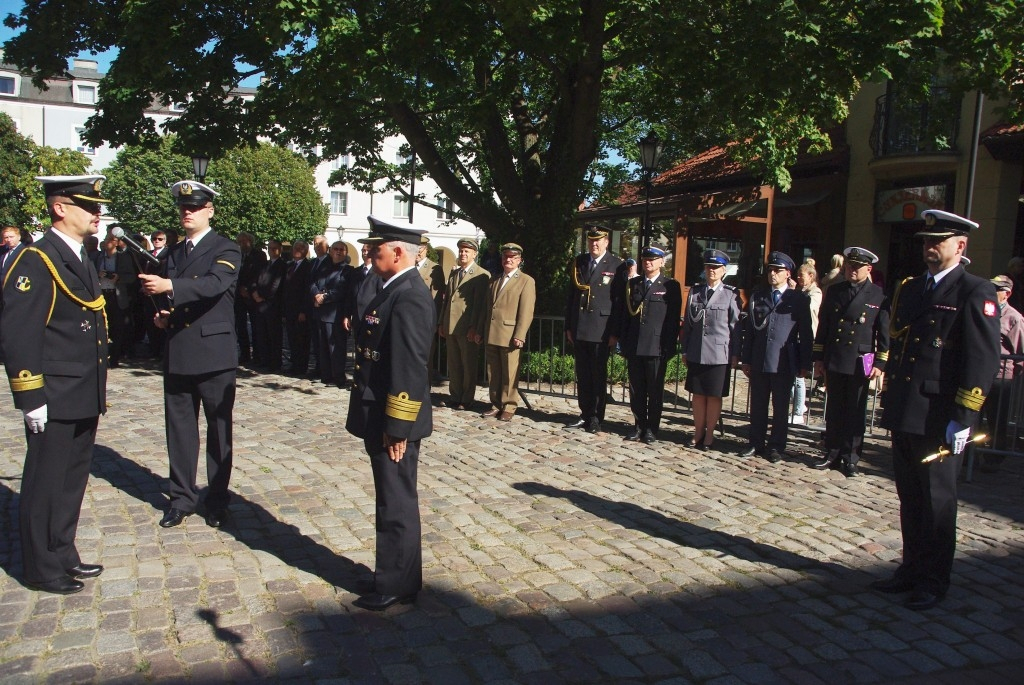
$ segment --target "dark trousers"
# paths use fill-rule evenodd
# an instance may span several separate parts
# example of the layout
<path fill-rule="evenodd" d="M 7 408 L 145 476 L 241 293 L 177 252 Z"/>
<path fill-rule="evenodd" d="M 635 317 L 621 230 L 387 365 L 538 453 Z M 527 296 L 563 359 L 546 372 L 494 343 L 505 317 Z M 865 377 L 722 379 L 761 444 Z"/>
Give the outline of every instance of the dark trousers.
<path fill-rule="evenodd" d="M 608 343 L 575 341 L 574 346 L 575 369 L 577 380 L 577 392 L 581 418 L 588 421 L 592 418 L 596 418 L 600 421 L 604 420 L 607 398 L 607 366 L 609 355 Z"/>
<path fill-rule="evenodd" d="M 245 300 L 239 298 L 234 301 L 235 328 L 240 352 L 239 356 L 241 362 L 245 363 L 251 361 L 252 357 L 252 347 L 250 335 L 250 319 L 254 319 L 250 312 L 250 308 Z"/>
<path fill-rule="evenodd" d="M 397 463 L 390 460 L 384 447 L 380 432 L 374 431 L 374 437 L 364 439 L 364 446 L 371 460 L 376 499 L 376 540 L 375 591 L 382 594 L 402 596 L 416 594 L 422 587 L 422 560 L 420 519 L 417 490 L 417 472 L 420 441 L 408 441 L 404 457 Z"/>
<path fill-rule="evenodd" d="M 253 344 L 255 360 L 272 371 L 280 370 L 282 364 L 283 330 L 281 310 L 277 307 L 269 306 L 261 308 L 254 318 L 253 331 Z"/>
<path fill-rule="evenodd" d="M 155 314 L 157 310 L 152 298 L 146 297 L 142 299 L 143 305 L 143 316 L 145 323 L 146 336 L 148 340 L 150 354 L 154 357 L 162 357 L 164 344 L 166 339 L 166 330 L 157 327 L 154 323 Z"/>
<path fill-rule="evenodd" d="M 103 291 L 105 302 L 104 306 L 108 328 L 109 347 L 108 351 L 111 365 L 117 365 L 123 353 L 128 333 L 127 320 L 127 311 L 120 308 L 117 300 L 116 291 Z"/>
<path fill-rule="evenodd" d="M 922 436 L 893 431 L 892 438 L 895 483 L 900 503 L 900 519 L 903 541 L 903 560 L 896 573 L 897 578 L 909 581 L 917 588 L 942 596 L 948 590 L 955 551 L 957 508 L 957 479 L 964 455 L 949 455 L 944 460 L 921 464 L 921 458 L 937 451 L 944 441 L 944 436 Z"/>
<path fill-rule="evenodd" d="M 869 393 L 869 380 L 859 369 L 854 375 L 830 371 L 826 371 L 826 385 L 828 389 L 828 401 L 825 417 L 826 428 L 825 435 L 825 443 L 830 457 L 838 456 L 843 462 L 856 465 L 860 459 L 866 425 L 866 410 Z"/>
<path fill-rule="evenodd" d="M 198 419 L 201 404 L 207 423 L 206 450 L 207 473 L 209 488 L 206 499 L 207 510 L 219 510 L 227 506 L 230 496 L 228 490 L 233 460 L 232 437 L 232 418 L 236 387 L 236 369 L 232 369 L 199 375 L 166 374 L 164 384 L 166 433 L 170 467 L 170 507 L 187 512 L 196 512 L 199 499 L 199 490 L 196 484 L 200 443 Z"/>
<path fill-rule="evenodd" d="M 285 325 L 288 341 L 291 364 L 291 372 L 304 375 L 308 369 L 310 344 L 310 328 L 308 320 L 304 318 L 300 321 L 298 315 L 291 314 L 285 317 Z"/>
<path fill-rule="evenodd" d="M 628 367 L 630 391 L 630 406 L 638 429 L 643 430 L 649 429 L 655 432 L 659 430 L 663 407 L 666 366 L 664 358 L 657 356 L 635 356 L 628 359 Z"/>
<path fill-rule="evenodd" d="M 30 433 L 26 427 L 27 451 L 23 471 L 19 507 L 20 531 L 25 581 L 31 583 L 41 583 L 61 579 L 65 574 L 65 570 L 81 563 L 75 542 L 81 507 L 89 476 L 98 420 L 98 416 L 70 421 L 49 419 L 42 433 Z"/>
<path fill-rule="evenodd" d="M 760 451 L 766 448 L 785 451 L 788 437 L 788 415 L 790 392 L 796 375 L 785 373 L 767 373 L 752 371 L 749 378 L 750 429 L 749 443 Z M 772 429 L 766 445 L 769 401 L 772 407 Z"/>
<path fill-rule="evenodd" d="M 322 382 L 342 384 L 346 380 L 345 365 L 347 354 L 347 341 L 348 335 L 339 322 L 333 321 L 317 321 L 319 344 L 318 354 L 321 378 Z"/>

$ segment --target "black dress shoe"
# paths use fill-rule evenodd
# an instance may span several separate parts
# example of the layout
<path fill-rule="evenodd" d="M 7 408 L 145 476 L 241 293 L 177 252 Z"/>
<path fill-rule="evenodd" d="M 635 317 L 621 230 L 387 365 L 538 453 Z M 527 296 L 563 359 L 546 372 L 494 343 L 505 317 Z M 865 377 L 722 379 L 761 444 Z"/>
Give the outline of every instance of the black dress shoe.
<path fill-rule="evenodd" d="M 587 422 L 585 430 L 589 433 L 596 434 L 602 431 L 600 423 L 598 419 L 594 417 Z"/>
<path fill-rule="evenodd" d="M 568 424 L 566 424 L 565 428 L 568 429 L 582 428 L 587 427 L 588 423 L 585 419 L 581 418 L 576 421 Z"/>
<path fill-rule="evenodd" d="M 641 439 L 643 443 L 648 445 L 653 444 L 657 441 L 655 434 L 651 429 L 645 430 Z"/>
<path fill-rule="evenodd" d="M 942 597 L 926 590 L 915 590 L 906 601 L 904 606 L 909 609 L 918 611 L 929 609 L 935 606 L 941 601 Z"/>
<path fill-rule="evenodd" d="M 56 580 L 36 583 L 25 581 L 26 586 L 33 590 L 47 592 L 57 594 L 73 594 L 79 592 L 84 588 L 84 584 L 79 580 L 69 577 L 64 577 Z"/>
<path fill-rule="evenodd" d="M 642 439 L 643 435 L 643 431 L 638 428 L 631 433 L 625 437 L 625 440 L 634 442 L 638 442 Z"/>
<path fill-rule="evenodd" d="M 64 570 L 69 577 L 79 579 L 93 578 L 97 577 L 103 572 L 104 568 L 102 565 L 94 564 L 79 563 L 78 565 Z"/>
<path fill-rule="evenodd" d="M 859 471 L 856 465 L 849 463 L 844 462 L 840 468 L 841 472 L 848 478 L 853 478 L 858 477 Z"/>
<path fill-rule="evenodd" d="M 213 528 L 221 528 L 224 524 L 226 520 L 226 511 L 222 509 L 215 509 L 207 512 L 204 518 L 206 525 Z"/>
<path fill-rule="evenodd" d="M 758 448 L 752 445 L 748 445 L 748 446 L 739 452 L 738 455 L 743 458 L 747 458 L 755 456 L 759 452 Z"/>
<path fill-rule="evenodd" d="M 839 462 L 839 457 L 838 453 L 833 454 L 829 453 L 824 456 L 822 460 L 812 465 L 812 468 L 819 470 L 826 470 L 836 468 Z"/>
<path fill-rule="evenodd" d="M 908 592 L 914 590 L 914 584 L 908 580 L 894 576 L 889 578 L 873 581 L 869 586 L 873 589 L 885 593 L 894 594 Z"/>
<path fill-rule="evenodd" d="M 783 456 L 778 449 L 771 449 L 768 454 L 767 458 L 770 463 L 779 463 L 783 460 Z"/>
<path fill-rule="evenodd" d="M 182 510 L 171 508 L 165 514 L 159 523 L 160 526 L 166 528 L 175 527 L 183 523 L 187 517 L 191 516 L 193 512 L 186 512 Z"/>
<path fill-rule="evenodd" d="M 407 604 L 415 602 L 416 594 L 403 596 L 389 595 L 385 595 L 378 593 L 371 593 L 362 596 L 355 600 L 354 604 L 359 607 L 374 611 L 382 611 L 396 604 Z"/>

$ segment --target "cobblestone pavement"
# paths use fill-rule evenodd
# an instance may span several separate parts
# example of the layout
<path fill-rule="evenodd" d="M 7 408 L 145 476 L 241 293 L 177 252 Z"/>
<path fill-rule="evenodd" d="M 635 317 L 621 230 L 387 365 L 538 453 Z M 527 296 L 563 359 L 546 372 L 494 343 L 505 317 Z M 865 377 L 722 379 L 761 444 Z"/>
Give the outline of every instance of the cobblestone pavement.
<path fill-rule="evenodd" d="M 77 595 L 62 597 L 28 591 L 18 582 L 17 499 L 23 455 L 23 424 L 5 389 L 0 400 L 0 679 L 4 682 L 195 682 L 278 680 L 333 683 L 846 683 L 1019 683 L 1024 660 L 1024 501 L 1024 463 L 1007 463 L 998 475 L 980 473 L 961 489 L 960 535 L 953 590 L 938 608 L 918 614 L 867 588 L 869 581 L 892 573 L 900 551 L 897 504 L 886 446 L 874 439 L 868 447 L 863 477 L 851 480 L 807 468 L 813 449 L 806 431 L 786 463 L 733 457 L 742 439 L 728 432 L 715 452 L 701 453 L 677 446 L 687 416 L 671 410 L 664 441 L 650 448 L 622 441 L 628 409 L 614 404 L 604 436 L 563 429 L 574 410 L 563 398 L 530 394 L 531 408 L 507 424 L 437 407 L 434 435 L 423 443 L 420 484 L 426 586 L 417 603 L 374 615 L 351 605 L 373 564 L 374 506 L 371 473 L 360 443 L 343 431 L 349 393 L 302 380 L 241 372 L 235 419 L 236 466 L 229 526 L 215 531 L 194 516 L 176 530 L 158 528 L 167 485 L 160 377 L 150 366 L 113 370 L 77 542 L 85 561 L 105 564 L 106 572 Z"/>

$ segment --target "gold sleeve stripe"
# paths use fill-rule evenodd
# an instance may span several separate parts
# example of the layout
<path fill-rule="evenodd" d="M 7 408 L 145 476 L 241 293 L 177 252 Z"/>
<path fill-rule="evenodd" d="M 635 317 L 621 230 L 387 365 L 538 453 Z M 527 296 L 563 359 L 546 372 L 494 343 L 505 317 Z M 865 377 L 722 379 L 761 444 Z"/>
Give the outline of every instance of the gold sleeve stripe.
<path fill-rule="evenodd" d="M 883 352 L 880 352 L 876 353 L 876 358 L 881 360 L 883 361 L 887 361 L 889 356 L 888 350 Z"/>
<path fill-rule="evenodd" d="M 38 389 L 44 387 L 44 378 L 42 374 L 32 375 L 30 371 L 26 370 L 22 370 L 17 377 L 10 378 L 10 383 L 12 392 L 20 392 Z"/>
<path fill-rule="evenodd" d="M 979 386 L 969 390 L 962 388 L 958 389 L 955 399 L 955 403 L 972 411 L 980 411 L 985 400 L 985 396 Z"/>
<path fill-rule="evenodd" d="M 815 343 L 813 346 L 812 350 L 815 352 L 819 352 L 823 351 L 824 347 L 824 345 L 819 343 Z"/>
<path fill-rule="evenodd" d="M 409 421 L 415 421 L 419 413 L 422 402 L 410 400 L 407 392 L 402 392 L 397 396 L 388 394 L 385 409 L 385 415 L 398 420 Z"/>
<path fill-rule="evenodd" d="M 225 265 L 226 266 L 235 271 L 236 267 L 236 266 L 230 262 L 225 260 L 217 260 L 216 263 Z"/>

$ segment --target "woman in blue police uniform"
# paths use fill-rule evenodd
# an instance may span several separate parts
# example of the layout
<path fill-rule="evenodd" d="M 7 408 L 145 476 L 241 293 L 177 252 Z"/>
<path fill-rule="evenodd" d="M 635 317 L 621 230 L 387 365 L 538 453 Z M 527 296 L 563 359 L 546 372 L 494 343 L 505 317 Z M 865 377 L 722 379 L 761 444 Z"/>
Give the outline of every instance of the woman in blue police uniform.
<path fill-rule="evenodd" d="M 806 374 L 811 367 L 811 355 L 813 340 L 809 297 L 803 292 L 787 286 L 795 264 L 786 253 L 774 251 L 769 254 L 767 266 L 767 287 L 761 286 L 751 296 L 748 315 L 745 321 L 741 370 L 750 380 L 750 422 L 749 443 L 739 456 L 748 457 L 767 451 L 767 459 L 774 464 L 781 461 L 787 445 L 790 392 L 796 376 Z M 769 401 L 773 415 L 771 434 L 767 437 Z"/>
<path fill-rule="evenodd" d="M 656 442 L 662 414 L 667 360 L 675 353 L 682 299 L 679 283 L 660 274 L 666 254 L 664 248 L 653 245 L 643 249 L 641 257 L 641 274 L 627 282 L 619 333 L 622 352 L 627 357 L 630 390 L 630 404 L 635 422 L 635 431 L 625 439 L 651 444 Z"/>
<path fill-rule="evenodd" d="M 376 495 L 376 553 L 374 591 L 358 598 L 356 605 L 372 610 L 383 610 L 397 603 L 413 602 L 422 585 L 422 553 L 417 488 L 417 475 L 420 440 L 432 434 L 432 422 L 427 361 L 437 322 L 433 298 L 414 265 L 418 246 L 425 232 L 405 225 L 393 225 L 370 216 L 371 232 L 358 242 L 369 245 L 373 268 L 383 281 L 383 288 L 354 322 L 356 364 L 346 424 L 348 432 L 363 439 L 366 452 L 370 456 Z"/>
<path fill-rule="evenodd" d="M 686 390 L 691 393 L 695 429 L 693 439 L 686 438 L 683 444 L 691 444 L 699 450 L 707 449 L 714 442 L 714 430 L 720 418 L 723 399 L 730 393 L 730 365 L 734 364 L 738 356 L 740 330 L 739 326 L 742 307 L 737 289 L 722 282 L 730 260 L 727 254 L 718 250 L 707 250 L 703 253 L 705 277 L 705 283 L 693 286 L 688 293 L 681 334 L 683 358 L 687 365 Z"/>
<path fill-rule="evenodd" d="M 84 586 L 80 579 L 98 576 L 104 569 L 99 565 L 82 563 L 74 540 L 90 469 L 99 415 L 106 412 L 107 329 L 97 272 L 85 254 L 83 239 L 98 232 L 101 203 L 109 202 L 98 195 L 103 176 L 36 177 L 43 185 L 52 226 L 43 239 L 21 251 L 7 267 L 3 287 L 2 347 L 6 352 L 6 366 L 15 406 L 25 413 L 27 449 L 20 492 L 19 517 L 25 583 L 32 589 L 62 594 L 78 593 Z"/>
<path fill-rule="evenodd" d="M 980 411 L 998 369 L 1000 353 L 998 304 L 993 283 L 966 272 L 960 262 L 970 234 L 979 224 L 945 211 L 927 210 L 922 213 L 927 228 L 916 235 L 924 238 L 923 255 L 928 270 L 923 275 L 903 280 L 893 297 L 890 324 L 891 343 L 883 405 L 882 425 L 891 431 L 895 481 L 900 503 L 900 519 L 904 545 L 902 562 L 892 577 L 872 584 L 879 592 L 911 593 L 905 605 L 914 610 L 928 609 L 938 603 L 948 590 L 955 550 L 957 505 L 957 477 L 961 469 L 963 442 L 978 420 Z M 921 461 L 944 446 L 952 447 L 953 453 L 940 460 Z"/>
<path fill-rule="evenodd" d="M 233 462 L 233 407 L 235 398 L 238 355 L 234 305 L 237 277 L 242 259 L 239 245 L 214 231 L 210 224 L 215 212 L 213 202 L 218 193 L 206 185 L 192 181 L 180 181 L 171 187 L 186 238 L 171 249 L 166 264 L 166 278 L 156 274 L 139 274 L 145 294 L 166 296 L 167 304 L 159 310 L 154 323 L 167 329 L 164 360 L 165 422 L 170 469 L 169 508 L 158 524 L 163 527 L 176 527 L 197 510 L 199 499 L 197 477 L 200 443 L 198 415 L 201 404 L 207 421 L 206 463 L 209 488 L 205 500 L 205 524 L 215 528 L 223 526 L 230 497 L 229 485 Z"/>

